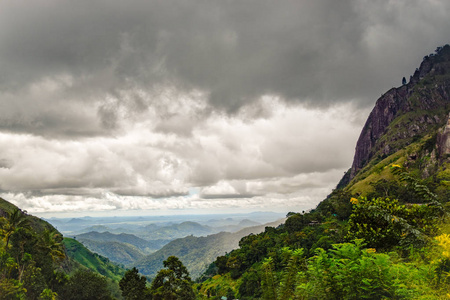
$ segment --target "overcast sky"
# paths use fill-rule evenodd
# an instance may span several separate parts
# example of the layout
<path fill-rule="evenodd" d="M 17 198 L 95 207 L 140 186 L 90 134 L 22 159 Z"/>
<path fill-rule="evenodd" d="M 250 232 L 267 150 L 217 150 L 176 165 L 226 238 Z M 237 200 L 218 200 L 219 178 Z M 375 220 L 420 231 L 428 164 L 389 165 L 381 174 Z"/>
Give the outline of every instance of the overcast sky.
<path fill-rule="evenodd" d="M 392 87 L 400 85 L 403 76 L 409 78 L 424 56 L 450 41 L 450 0 L 170 0 L 37 0 L 31 1 L 5 0 L 0 2 L 0 196 L 33 214 L 45 216 L 90 215 L 101 212 L 111 215 L 127 213 L 147 214 L 171 211 L 208 212 L 273 210 L 278 211 L 299 211 L 313 207 L 331 191 L 351 164 L 357 138 L 368 115 L 378 97 Z"/>

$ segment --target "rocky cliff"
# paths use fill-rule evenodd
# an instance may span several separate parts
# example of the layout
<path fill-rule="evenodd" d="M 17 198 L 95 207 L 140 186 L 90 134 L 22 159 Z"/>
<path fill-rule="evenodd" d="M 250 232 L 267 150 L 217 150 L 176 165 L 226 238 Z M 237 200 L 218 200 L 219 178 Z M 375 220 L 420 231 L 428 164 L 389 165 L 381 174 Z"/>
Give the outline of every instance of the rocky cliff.
<path fill-rule="evenodd" d="M 441 160 L 446 158 L 450 156 L 450 115 L 449 113 L 448 120 L 446 126 L 440 129 L 437 136 L 437 146 L 439 157 Z"/>
<path fill-rule="evenodd" d="M 409 82 L 397 88 L 393 88 L 380 97 L 368 118 L 357 142 L 354 159 L 347 182 L 351 181 L 362 168 L 371 160 L 376 157 L 383 158 L 397 151 L 417 139 L 445 125 L 448 119 L 447 117 L 450 110 L 450 45 L 436 49 L 436 53 L 425 57 L 420 66 L 410 78 Z"/>

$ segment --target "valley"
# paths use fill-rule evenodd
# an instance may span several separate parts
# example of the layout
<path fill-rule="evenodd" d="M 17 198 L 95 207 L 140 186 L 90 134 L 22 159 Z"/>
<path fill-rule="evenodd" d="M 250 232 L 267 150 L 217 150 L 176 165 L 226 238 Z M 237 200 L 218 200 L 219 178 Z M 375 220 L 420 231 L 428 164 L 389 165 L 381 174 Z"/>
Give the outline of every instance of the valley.
<path fill-rule="evenodd" d="M 127 268 L 137 267 L 141 273 L 151 278 L 163 267 L 162 261 L 168 256 L 174 255 L 180 258 L 186 266 L 193 278 L 197 278 L 204 272 L 217 256 L 223 255 L 237 248 L 240 238 L 250 234 L 257 234 L 263 231 L 266 226 L 275 227 L 283 223 L 285 219 L 283 214 L 270 212 L 256 212 L 245 214 L 169 216 L 113 217 L 100 218 L 96 217 L 73 218 L 65 219 L 53 218 L 46 220 L 67 236 L 74 239 L 93 252 L 108 258 L 113 262 Z"/>

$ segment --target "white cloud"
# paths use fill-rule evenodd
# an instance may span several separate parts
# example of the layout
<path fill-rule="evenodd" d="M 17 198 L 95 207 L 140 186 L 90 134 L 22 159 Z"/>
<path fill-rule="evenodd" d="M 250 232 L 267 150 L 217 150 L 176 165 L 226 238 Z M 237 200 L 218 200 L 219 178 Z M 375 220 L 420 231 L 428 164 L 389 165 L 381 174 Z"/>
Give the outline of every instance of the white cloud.
<path fill-rule="evenodd" d="M 0 144 L 5 145 L 0 151 L 0 158 L 4 165 L 0 169 L 0 187 L 11 201 L 22 204 L 29 212 L 93 210 L 154 209 L 180 209 L 216 207 L 229 205 L 233 207 L 270 207 L 267 203 L 278 203 L 283 206 L 307 199 L 317 202 L 317 195 L 324 197 L 350 164 L 352 152 L 360 126 L 359 112 L 349 105 L 336 106 L 328 111 L 323 111 L 285 104 L 277 98 L 266 97 L 258 103 L 258 111 L 270 111 L 260 118 L 247 118 L 248 111 L 256 108 L 248 107 L 240 114 L 230 116 L 214 113 L 203 120 L 198 120 L 190 135 L 179 135 L 152 130 L 157 126 L 158 119 L 121 120 L 127 129 L 120 135 L 112 137 L 55 140 L 37 136 L 8 133 L 0 133 Z M 191 104 L 187 101 L 176 104 L 188 119 L 196 115 L 197 111 L 185 107 Z M 201 188 L 200 197 L 193 198 L 187 194 L 192 186 Z M 226 199 L 218 202 L 213 198 Z"/>

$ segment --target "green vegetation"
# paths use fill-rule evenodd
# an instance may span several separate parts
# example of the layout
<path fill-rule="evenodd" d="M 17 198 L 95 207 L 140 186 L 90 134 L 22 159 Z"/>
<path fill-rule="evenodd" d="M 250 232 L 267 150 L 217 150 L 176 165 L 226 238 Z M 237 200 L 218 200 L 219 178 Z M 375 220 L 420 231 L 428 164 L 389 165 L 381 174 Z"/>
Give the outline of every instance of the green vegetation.
<path fill-rule="evenodd" d="M 106 299 L 121 298 L 117 282 L 125 271 L 111 264 L 108 260 L 90 252 L 75 240 L 63 239 L 62 235 L 49 224 L 37 218 L 28 215 L 16 207 L 1 199 L 0 206 L 0 299 Z"/>
<path fill-rule="evenodd" d="M 153 281 L 150 290 L 150 292 L 154 300 L 192 300 L 196 298 L 192 286 L 192 281 L 186 268 L 176 256 L 170 256 L 164 262 L 164 267 L 166 268 L 160 270 Z"/>
<path fill-rule="evenodd" d="M 450 103 L 439 95 L 435 95 L 436 78 L 425 77 L 419 81 L 407 103 L 411 111 L 398 116 L 372 148 L 372 157 L 349 183 L 347 176 L 330 195 L 313 210 L 307 213 L 289 213 L 285 224 L 276 228 L 266 228 L 265 232 L 244 237 L 239 244 L 240 248 L 216 259 L 197 285 L 199 297 L 219 299 L 230 292 L 240 299 L 448 299 L 450 284 L 450 222 L 448 210 L 450 206 L 450 158 L 439 153 L 437 136 L 439 127 L 445 123 L 450 107 Z M 449 76 L 438 77 L 439 83 L 448 82 Z M 420 105 L 425 102 L 432 108 L 424 111 Z M 450 46 L 445 46 L 445 55 L 449 56 Z M 388 155 L 383 154 L 387 149 L 384 145 L 388 145 Z M 446 83 L 444 89 L 448 90 Z"/>
<path fill-rule="evenodd" d="M 136 247 L 130 244 L 112 241 L 110 242 L 81 239 L 77 238 L 77 241 L 81 242 L 84 246 L 92 251 L 101 255 L 108 258 L 115 263 L 122 265 L 128 265 L 140 259 L 146 255 Z"/>
<path fill-rule="evenodd" d="M 119 281 L 122 277 L 125 272 L 125 270 L 117 265 L 114 264 L 107 258 L 97 254 L 90 251 L 80 243 L 74 239 L 68 238 L 64 238 L 63 243 L 66 249 L 67 255 L 74 261 L 88 269 L 104 276 L 115 281 Z"/>
<path fill-rule="evenodd" d="M 146 278 L 138 274 L 138 270 L 135 268 L 131 268 L 133 269 L 127 271 L 119 283 L 120 288 L 122 292 L 123 297 L 127 300 L 138 300 L 143 299 L 150 298 L 149 291 L 146 287 Z"/>
<path fill-rule="evenodd" d="M 241 240 L 239 249 L 233 251 L 225 256 L 218 257 L 210 269 L 210 277 L 198 285 L 200 296 L 207 298 L 225 296 L 229 289 L 240 299 L 439 299 L 446 296 L 446 291 L 450 286 L 447 275 L 450 270 L 449 252 L 444 249 L 439 250 L 435 237 L 440 236 L 442 246 L 450 248 L 450 237 L 441 233 L 449 233 L 447 215 L 439 198 L 422 180 L 411 175 L 397 166 L 393 166 L 390 170 L 396 183 L 388 182 L 395 185 L 399 183 L 411 194 L 415 194 L 415 199 L 423 199 L 422 203 L 413 204 L 387 197 L 352 197 L 348 191 L 336 191 L 313 211 L 305 214 L 291 214 L 283 227 L 275 228 L 267 228 L 264 233 L 248 236 Z"/>
<path fill-rule="evenodd" d="M 150 278 L 155 276 L 159 269 L 163 268 L 163 261 L 169 256 L 175 256 L 182 260 L 193 278 L 195 279 L 202 275 L 207 269 L 210 264 L 219 256 L 238 248 L 240 239 L 252 233 L 258 233 L 264 231 L 265 225 L 261 225 L 246 228 L 234 233 L 223 232 L 203 237 L 188 236 L 184 238 L 174 240 L 156 252 L 146 256 L 131 265 L 135 267 L 142 273 Z M 273 223 L 272 227 L 281 224 L 280 221 Z"/>
<path fill-rule="evenodd" d="M 61 288 L 59 280 L 61 270 L 60 266 L 65 257 L 62 242 L 62 237 L 54 228 L 49 225 L 30 217 L 16 207 L 9 205 L 5 205 L 3 198 L 0 213 L 0 234 L 0 299 L 36 299 L 42 294 L 51 294 L 50 291 Z"/>
<path fill-rule="evenodd" d="M 159 271 L 152 283 L 150 288 L 146 287 L 146 278 L 138 274 L 138 270 L 135 268 L 127 271 L 119 284 L 123 296 L 126 300 L 130 300 L 134 299 L 139 300 L 144 299 L 167 300 L 194 300 L 196 297 L 192 287 L 192 281 L 186 268 L 178 258 L 174 256 L 169 256 L 164 262 L 164 268 Z"/>

